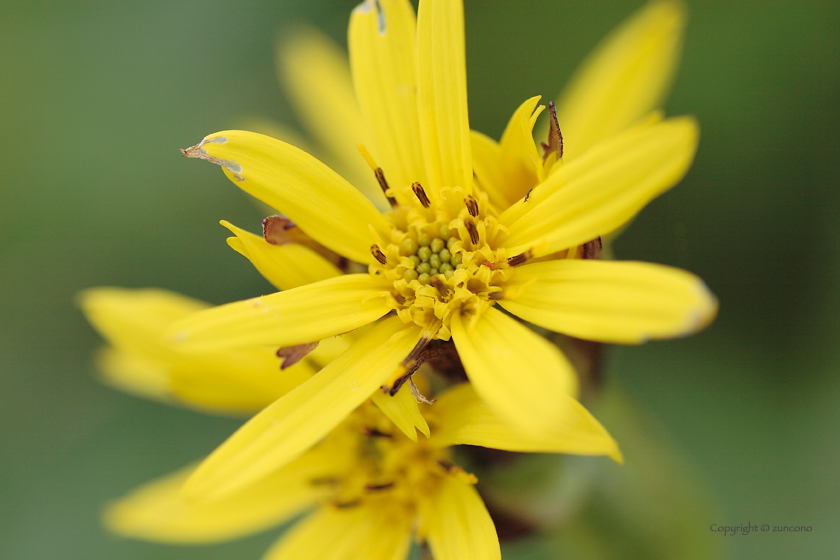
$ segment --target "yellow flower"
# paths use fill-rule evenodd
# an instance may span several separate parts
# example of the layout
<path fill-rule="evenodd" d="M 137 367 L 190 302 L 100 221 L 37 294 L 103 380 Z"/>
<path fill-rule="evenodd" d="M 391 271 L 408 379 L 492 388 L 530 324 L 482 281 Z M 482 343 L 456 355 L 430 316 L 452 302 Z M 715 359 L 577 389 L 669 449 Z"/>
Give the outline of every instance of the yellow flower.
<path fill-rule="evenodd" d="M 621 461 L 617 446 L 601 425 L 571 396 L 562 395 L 557 404 L 567 410 L 564 434 L 520 434 L 496 419 L 479 401 L 471 386 L 463 384 L 444 393 L 423 419 L 406 387 L 391 398 L 378 392 L 319 443 L 262 479 L 219 498 L 200 501 L 185 501 L 179 490 L 194 468 L 188 468 L 143 486 L 107 509 L 104 522 L 113 532 L 136 538 L 173 543 L 205 543 L 237 538 L 286 521 L 305 511 L 310 515 L 279 542 L 266 558 L 404 558 L 412 532 L 440 558 L 499 558 L 498 543 L 487 511 L 472 486 L 476 479 L 453 465 L 450 446 L 458 443 L 525 452 L 608 454 Z M 207 305 L 166 291 L 99 288 L 83 292 L 79 301 L 89 320 L 110 343 L 100 363 L 109 383 L 147 397 L 177 402 L 215 413 L 246 412 L 264 406 L 310 376 L 347 347 L 346 337 L 332 339 L 291 367 L 278 372 L 278 358 L 265 348 L 221 350 L 190 356 L 159 335 L 171 322 Z M 418 425 L 431 439 L 412 440 L 401 434 Z M 389 328 L 386 320 L 374 328 Z"/>
<path fill-rule="evenodd" d="M 557 349 L 497 307 L 550 330 L 597 341 L 635 344 L 650 339 L 687 335 L 705 326 L 714 316 L 717 303 L 699 278 L 679 270 L 650 264 L 566 259 L 569 250 L 615 230 L 634 216 L 648 201 L 677 183 L 691 164 L 697 144 L 697 126 L 692 118 L 632 118 L 569 162 L 560 159 L 556 144 L 543 163 L 530 136 L 537 99 L 527 100 L 514 117 L 538 179 L 537 185 L 506 206 L 473 183 L 472 137 L 468 125 L 462 6 L 458 1 L 422 0 L 417 20 L 407 0 L 367 1 L 354 10 L 349 29 L 350 60 L 356 95 L 373 140 L 360 150 L 369 162 L 392 208 L 384 215 L 343 178 L 309 154 L 284 142 L 246 131 L 219 131 L 184 151 L 185 155 L 217 163 L 237 186 L 287 215 L 311 238 L 348 259 L 369 265 L 368 274 L 347 274 L 270 295 L 202 311 L 181 322 L 171 331 L 184 352 L 269 345 L 287 347 L 319 341 L 379 321 L 339 358 L 253 419 L 204 462 L 186 484 L 190 495 L 222 494 L 264 477 L 323 437 L 383 384 L 397 391 L 431 340 L 453 340 L 475 390 L 499 417 L 527 433 L 561 434 L 568 411 L 557 399 L 575 390 L 573 369 Z"/>
<path fill-rule="evenodd" d="M 483 406 L 468 383 L 447 390 L 427 416 L 434 435 L 416 443 L 406 437 L 371 404 L 364 404 L 312 449 L 262 479 L 216 500 L 186 501 L 179 490 L 194 468 L 190 467 L 147 484 L 111 506 L 105 516 L 107 526 L 116 533 L 135 538 L 174 543 L 205 543 L 237 538 L 287 521 L 306 511 L 306 516 L 286 533 L 263 558 L 269 560 L 312 558 L 394 560 L 407 558 L 412 538 L 426 546 L 436 560 L 500 558 L 499 543 L 492 520 L 473 485 L 477 480 L 454 464 L 450 446 L 457 443 L 521 451 L 563 452 L 590 449 L 594 446 L 615 447 L 603 428 L 577 404 L 578 415 L 570 425 L 581 439 L 538 434 L 522 436 L 496 420 Z"/>

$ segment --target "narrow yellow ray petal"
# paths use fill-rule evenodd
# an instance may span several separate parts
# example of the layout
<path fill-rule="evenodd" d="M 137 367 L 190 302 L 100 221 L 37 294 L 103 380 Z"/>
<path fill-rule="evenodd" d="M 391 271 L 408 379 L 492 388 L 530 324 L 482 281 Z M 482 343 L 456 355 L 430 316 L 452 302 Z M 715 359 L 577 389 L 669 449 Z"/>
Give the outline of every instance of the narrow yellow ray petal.
<path fill-rule="evenodd" d="M 242 350 L 213 350 L 203 354 L 185 354 L 162 333 L 177 320 L 207 308 L 207 304 L 164 290 L 136 290 L 112 288 L 97 288 L 81 293 L 80 304 L 93 325 L 113 346 L 100 353 L 97 361 L 105 383 L 133 394 L 173 404 L 179 404 L 207 412 L 229 414 L 253 414 L 309 378 L 316 370 L 305 361 L 283 371 L 278 371 L 279 360 L 270 348 L 254 348 Z"/>
<path fill-rule="evenodd" d="M 426 437 L 430 436 L 429 428 L 425 419 L 420 412 L 418 403 L 411 392 L 407 382 L 393 397 L 381 391 L 373 392 L 372 399 L 382 412 L 404 433 L 411 439 L 416 442 L 417 438 L 416 430 L 419 429 Z"/>
<path fill-rule="evenodd" d="M 201 143 L 184 151 L 185 156 L 208 160 L 222 166 L 226 175 L 240 188 L 289 217 L 312 238 L 337 253 L 362 263 L 374 262 L 369 248 L 372 242 L 370 227 L 383 235 L 391 229 L 373 204 L 338 174 L 309 154 L 284 142 L 257 133 L 231 130 L 216 133 L 206 137 Z"/>
<path fill-rule="evenodd" d="M 563 414 L 557 403 L 566 395 L 577 391 L 576 375 L 570 363 L 554 345 L 495 308 L 490 308 L 467 331 L 467 322 L 458 315 L 452 315 L 452 337 L 471 383 L 482 399 L 502 419 L 522 431 L 548 430 L 563 420 Z"/>
<path fill-rule="evenodd" d="M 379 154 L 377 164 L 383 169 L 390 186 L 400 188 L 417 181 L 426 184 L 420 145 L 417 100 L 415 37 L 416 25 L 414 11 L 408 0 L 380 0 L 376 2 L 370 0 L 359 5 L 352 13 L 348 33 L 348 43 L 355 90 L 363 113 L 373 135 Z"/>
<path fill-rule="evenodd" d="M 280 246 L 269 244 L 264 238 L 241 229 L 224 220 L 220 223 L 236 236 L 227 239 L 231 247 L 249 260 L 265 278 L 280 290 L 286 290 L 342 275 L 333 264 L 314 251 L 300 244 L 292 243 Z"/>
<path fill-rule="evenodd" d="M 346 53 L 327 36 L 315 28 L 306 27 L 292 31 L 280 39 L 277 46 L 277 66 L 281 84 L 289 96 L 297 115 L 304 126 L 326 150 L 326 161 L 353 184 L 379 208 L 385 210 L 388 204 L 370 170 L 355 148 L 361 142 L 372 152 L 376 154 L 376 147 L 369 136 L 368 128 L 356 100 Z M 274 136 L 282 140 L 289 141 L 285 136 Z M 299 144 L 291 142 L 295 146 L 304 147 Z"/>
<path fill-rule="evenodd" d="M 290 290 L 215 307 L 192 315 L 169 328 L 173 338 L 184 351 L 204 352 L 228 348 L 268 345 L 280 347 L 309 343 L 347 332 L 376 320 L 390 311 L 383 297 L 373 296 L 383 289 L 378 279 L 366 274 L 348 274 Z"/>
<path fill-rule="evenodd" d="M 471 147 L 475 176 L 481 190 L 487 194 L 492 204 L 499 208 L 506 208 L 509 204 L 506 196 L 507 188 L 503 171 L 499 162 L 503 156 L 500 145 L 496 141 L 480 132 L 473 130 L 471 134 Z"/>
<path fill-rule="evenodd" d="M 717 313 L 717 301 L 699 277 L 682 270 L 648 263 L 582 260 L 561 260 L 526 265 L 519 268 L 509 287 L 513 297 L 499 302 L 508 311 L 542 327 L 580 338 L 612 343 L 637 344 L 647 340 L 689 335 L 707 326 Z"/>
<path fill-rule="evenodd" d="M 112 348 L 103 348 L 97 353 L 95 361 L 100 374 L 99 378 L 101 382 L 111 387 L 130 394 L 156 401 L 172 404 L 176 402 L 172 394 L 169 370 L 166 363 L 158 360 L 150 359 L 141 355 Z"/>
<path fill-rule="evenodd" d="M 566 141 L 565 160 L 570 161 L 600 141 L 629 127 L 659 105 L 670 87 L 682 48 L 682 39 L 685 22 L 685 7 L 681 1 L 652 1 L 610 34 L 577 71 L 558 101 L 557 108 L 558 121 Z"/>
<path fill-rule="evenodd" d="M 483 502 L 474 487 L 453 477 L 446 477 L 440 489 L 423 504 L 420 536 L 426 540 L 435 560 L 501 560 L 501 555 L 498 538 L 493 522 Z"/>
<path fill-rule="evenodd" d="M 181 487 L 195 468 L 191 466 L 141 486 L 108 507 L 104 517 L 105 526 L 113 532 L 123 536 L 160 542 L 197 544 L 225 541 L 260 531 L 283 522 L 326 496 L 328 488 L 313 484 L 309 481 L 335 473 L 335 458 L 327 456 L 321 448 L 316 448 L 267 477 L 244 489 L 219 500 L 199 503 L 185 501 L 180 494 Z"/>
<path fill-rule="evenodd" d="M 325 507 L 312 514 L 295 526 L 268 551 L 262 560 L 299 560 L 306 559 L 329 560 L 404 560 L 409 556 L 411 519 L 405 510 L 392 511 L 387 508 L 380 508 L 372 504 L 357 507 L 341 509 Z"/>
<path fill-rule="evenodd" d="M 281 371 L 275 350 L 270 348 L 251 348 L 239 350 L 222 351 L 203 355 L 187 355 L 173 368 L 170 381 L 171 391 L 178 399 L 188 406 L 209 412 L 251 416 L 306 381 L 318 371 L 307 359 Z"/>
<path fill-rule="evenodd" d="M 502 158 L 498 162 L 502 167 L 505 178 L 506 198 L 503 208 L 508 206 L 523 197 L 528 190 L 539 182 L 539 175 L 538 170 L 542 165 L 542 159 L 537 150 L 532 133 L 532 115 L 537 107 L 540 97 L 535 96 L 522 103 L 513 114 L 502 136 L 500 143 Z"/>
<path fill-rule="evenodd" d="M 613 231 L 632 218 L 651 200 L 677 183 L 690 167 L 698 142 L 698 129 L 695 119 L 681 116 L 648 126 L 637 127 L 600 144 L 572 162 L 563 166 L 534 189 L 527 201 L 517 202 L 502 214 L 500 220 L 512 233 L 503 243 L 513 255 L 533 248 L 535 256 L 545 255 L 578 245 Z"/>
<path fill-rule="evenodd" d="M 309 380 L 255 416 L 213 453 L 196 471 L 184 487 L 185 495 L 197 498 L 211 498 L 220 496 L 257 481 L 302 453 L 323 437 L 384 383 L 419 340 L 420 332 L 418 327 L 404 325 L 399 318 L 394 317 L 382 321 L 341 356 Z"/>
<path fill-rule="evenodd" d="M 480 400 L 473 387 L 467 382 L 449 390 L 438 398 L 434 410 L 440 420 L 430 441 L 440 448 L 461 444 L 479 446 L 510 451 L 540 453 L 564 453 L 586 455 L 608 455 L 621 462 L 621 456 L 616 443 L 604 428 L 582 405 L 569 395 L 557 395 L 556 407 L 563 411 L 562 420 L 552 430 L 522 432 L 501 421 Z"/>
<path fill-rule="evenodd" d="M 537 150 L 532 134 L 533 115 L 540 97 L 536 96 L 525 101 L 516 110 L 509 121 L 499 144 L 481 133 L 472 131 L 472 142 L 473 162 L 476 179 L 483 190 L 488 193 L 492 202 L 499 208 L 506 208 L 525 195 L 528 190 L 539 183 L 542 159 Z"/>
<path fill-rule="evenodd" d="M 122 288 L 101 287 L 85 290 L 78 295 L 77 302 L 87 319 L 100 335 L 116 348 L 157 359 L 168 360 L 172 358 L 172 348 L 162 343 L 162 332 L 174 322 L 197 312 L 208 308 L 209 304 L 168 291 L 157 289 L 145 289 L 135 290 Z"/>
<path fill-rule="evenodd" d="M 462 0 L 424 0 L 419 6 L 417 29 L 418 82 L 418 102 L 421 146 L 431 193 L 436 197 L 444 186 L 450 187 L 459 186 L 469 191 L 472 187 L 472 163 L 470 133 L 468 115 L 463 12 Z"/>

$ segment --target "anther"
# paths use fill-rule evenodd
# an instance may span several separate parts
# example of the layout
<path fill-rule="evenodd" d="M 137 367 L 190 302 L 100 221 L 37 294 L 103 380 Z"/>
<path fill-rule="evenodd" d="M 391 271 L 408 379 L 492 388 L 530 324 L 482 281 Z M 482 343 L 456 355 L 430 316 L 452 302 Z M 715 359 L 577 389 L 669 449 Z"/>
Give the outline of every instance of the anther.
<path fill-rule="evenodd" d="M 488 298 L 491 300 L 497 301 L 503 299 L 504 297 L 504 290 L 500 290 L 498 291 L 492 292 L 488 294 Z"/>
<path fill-rule="evenodd" d="M 385 178 L 383 169 L 377 165 L 370 154 L 362 144 L 358 144 L 357 149 L 364 158 L 373 172 L 377 181 L 390 204 L 393 208 L 397 205 L 397 201 L 395 199 L 388 195 L 389 186 Z"/>
<path fill-rule="evenodd" d="M 523 202 L 524 203 L 528 201 L 530 197 L 533 190 L 533 188 L 530 188 L 525 195 Z"/>
<path fill-rule="evenodd" d="M 470 215 L 474 217 L 478 217 L 479 209 L 477 201 L 470 195 L 468 195 L 464 200 L 466 206 Z"/>
<path fill-rule="evenodd" d="M 390 433 L 383 432 L 376 428 L 372 427 L 365 426 L 361 428 L 362 433 L 367 436 L 372 437 L 385 438 L 390 439 L 393 437 Z"/>
<path fill-rule="evenodd" d="M 340 501 L 336 500 L 331 502 L 332 506 L 338 509 L 347 509 L 355 507 L 361 505 L 361 499 L 353 499 L 355 500 L 344 501 Z"/>
<path fill-rule="evenodd" d="M 424 208 L 428 208 L 430 205 L 430 201 L 425 191 L 418 181 L 412 184 L 412 189 L 414 193 L 417 197 L 421 204 Z"/>
<path fill-rule="evenodd" d="M 465 225 L 467 229 L 470 236 L 471 241 L 473 245 L 477 245 L 480 239 L 478 231 L 475 224 L 472 220 L 465 220 Z"/>
<path fill-rule="evenodd" d="M 371 253 L 373 256 L 379 263 L 384 265 L 387 261 L 386 257 L 377 244 L 373 244 L 370 248 Z"/>
<path fill-rule="evenodd" d="M 368 484 L 364 486 L 364 490 L 369 492 L 373 492 L 385 490 L 389 489 L 395 486 L 395 482 L 386 482 L 388 483 L 374 484 Z"/>
<path fill-rule="evenodd" d="M 447 285 L 442 280 L 439 275 L 435 275 L 430 279 L 430 284 L 437 289 L 441 296 L 445 298 L 448 297 L 449 293 Z"/>
<path fill-rule="evenodd" d="M 517 266 L 523 264 L 529 260 L 533 257 L 532 250 L 528 248 L 528 250 L 520 254 L 514 256 L 507 259 L 508 265 L 512 267 Z"/>

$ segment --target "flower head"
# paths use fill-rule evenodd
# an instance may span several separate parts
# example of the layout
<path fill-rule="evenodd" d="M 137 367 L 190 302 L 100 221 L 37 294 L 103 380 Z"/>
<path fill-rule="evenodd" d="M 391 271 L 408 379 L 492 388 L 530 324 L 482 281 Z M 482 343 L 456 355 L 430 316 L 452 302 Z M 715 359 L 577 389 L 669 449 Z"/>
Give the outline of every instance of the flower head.
<path fill-rule="evenodd" d="M 494 524 L 474 487 L 476 478 L 455 465 L 451 447 L 455 442 L 520 451 L 568 451 L 568 440 L 539 434 L 525 435 L 513 431 L 487 411 L 467 383 L 448 390 L 426 416 L 434 434 L 429 440 L 412 441 L 403 434 L 369 402 L 361 406 L 312 449 L 260 480 L 220 498 L 198 501 L 185 500 L 179 489 L 194 468 L 190 467 L 143 486 L 111 506 L 106 514 L 106 524 L 118 534 L 155 541 L 189 543 L 213 542 L 243 536 L 286 521 L 306 511 L 306 516 L 281 538 L 264 557 L 268 560 L 307 558 L 343 558 L 406 559 L 412 537 L 440 560 L 501 558 Z M 574 432 L 590 445 L 606 447 L 614 445 L 603 429 L 583 411 Z"/>
<path fill-rule="evenodd" d="M 190 493 L 223 492 L 257 479 L 325 435 L 381 385 L 396 395 L 432 340 L 453 340 L 473 386 L 495 413 L 525 432 L 559 432 L 567 412 L 557 400 L 575 389 L 572 367 L 555 347 L 497 307 L 546 329 L 596 341 L 629 343 L 688 334 L 705 326 L 714 315 L 717 303 L 699 279 L 685 272 L 657 265 L 579 260 L 576 248 L 615 230 L 635 215 L 648 201 L 677 182 L 689 168 L 697 145 L 697 126 L 692 118 L 646 119 L 596 144 L 568 163 L 560 158 L 559 127 L 554 123 L 544 160 L 529 136 L 538 113 L 536 97 L 525 102 L 514 116 L 515 144 L 528 153 L 539 182 L 507 207 L 480 187 L 491 182 L 473 181 L 472 141 L 467 116 L 462 5 L 458 1 L 422 0 L 416 25 L 412 8 L 406 0 L 367 1 L 354 10 L 349 33 L 351 67 L 356 93 L 374 143 L 360 148 L 392 209 L 384 214 L 336 173 L 307 153 L 281 141 L 250 132 L 227 131 L 209 135 L 183 154 L 220 165 L 235 184 L 286 215 L 312 239 L 350 260 L 368 265 L 368 272 L 339 276 L 274 294 L 200 312 L 176 325 L 172 334 L 185 351 L 269 345 L 285 347 L 312 343 L 376 322 L 343 356 L 252 420 L 199 468 L 186 487 Z"/>

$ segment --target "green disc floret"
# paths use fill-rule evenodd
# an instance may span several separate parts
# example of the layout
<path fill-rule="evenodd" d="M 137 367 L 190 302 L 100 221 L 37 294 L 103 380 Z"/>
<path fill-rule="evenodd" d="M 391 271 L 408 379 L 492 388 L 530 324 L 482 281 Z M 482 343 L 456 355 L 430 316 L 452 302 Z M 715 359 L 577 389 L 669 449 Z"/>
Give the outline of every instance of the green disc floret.
<path fill-rule="evenodd" d="M 402 255 L 406 256 L 410 256 L 415 255 L 418 249 L 418 244 L 414 240 L 409 237 L 405 237 L 402 242 L 400 249 Z"/>

